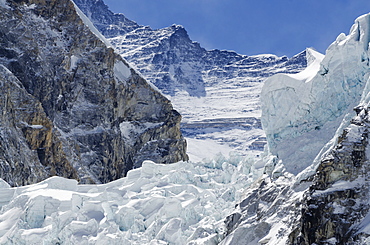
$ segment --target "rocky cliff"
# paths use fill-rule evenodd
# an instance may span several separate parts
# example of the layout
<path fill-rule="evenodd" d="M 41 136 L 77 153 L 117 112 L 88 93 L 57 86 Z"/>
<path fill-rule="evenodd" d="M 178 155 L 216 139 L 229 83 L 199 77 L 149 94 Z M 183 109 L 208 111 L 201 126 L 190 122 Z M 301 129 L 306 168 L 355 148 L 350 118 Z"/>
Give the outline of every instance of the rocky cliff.
<path fill-rule="evenodd" d="M 300 231 L 299 235 L 293 234 L 293 242 L 297 244 L 323 244 L 327 243 L 336 244 L 368 244 L 367 218 L 370 209 L 369 182 L 369 173 L 370 167 L 368 159 L 369 147 L 368 142 L 370 121 L 368 108 L 360 107 L 356 108 L 357 115 L 339 137 L 337 145 L 330 152 L 322 161 L 317 170 L 313 184 L 307 192 L 303 200 L 302 216 L 299 227 Z"/>
<path fill-rule="evenodd" d="M 2 96 L 0 101 L 2 106 L 1 135 L 1 169 L 0 176 L 13 185 L 29 184 L 53 175 L 76 178 L 84 182 L 107 182 L 124 176 L 128 170 L 141 165 L 142 160 L 149 159 L 163 163 L 169 163 L 187 159 L 186 153 L 186 143 L 180 132 L 180 116 L 165 97 L 133 70 L 112 48 L 81 11 L 70 0 L 52 1 L 25 0 L 1 2 L 0 40 L 1 44 L 0 55 L 2 91 L 6 96 Z"/>

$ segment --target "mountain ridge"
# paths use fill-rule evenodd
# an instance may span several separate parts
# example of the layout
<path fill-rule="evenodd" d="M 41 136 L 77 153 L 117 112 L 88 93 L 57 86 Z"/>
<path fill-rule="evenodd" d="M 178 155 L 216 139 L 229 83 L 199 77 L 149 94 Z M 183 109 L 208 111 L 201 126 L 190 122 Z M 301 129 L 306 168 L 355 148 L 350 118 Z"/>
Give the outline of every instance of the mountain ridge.
<path fill-rule="evenodd" d="M 295 73 L 307 66 L 305 51 L 290 58 L 273 55 L 262 55 L 250 56 L 238 54 L 234 51 L 218 50 L 206 50 L 197 42 L 192 41 L 184 27 L 180 25 L 174 25 L 165 28 L 154 30 L 147 26 L 139 26 L 135 30 L 117 36 L 108 38 L 117 51 L 149 81 L 159 88 L 174 105 L 175 109 L 179 111 L 183 118 L 183 128 L 189 129 L 190 125 L 204 121 L 206 126 L 207 119 L 235 118 L 254 117 L 259 121 L 261 113 L 259 95 L 264 79 L 276 73 L 284 72 Z M 220 149 L 231 149 L 242 155 L 246 155 L 248 151 L 256 155 L 262 154 L 265 136 L 261 128 L 248 129 L 243 127 L 207 128 L 204 125 L 203 130 L 196 134 L 194 130 L 183 130 L 184 136 L 193 143 L 201 141 L 219 145 Z M 92 22 L 98 26 L 103 33 L 110 25 L 102 26 L 98 20 L 102 14 L 112 16 L 112 12 L 97 11 L 90 15 Z M 93 7 L 93 1 L 84 0 L 82 5 L 87 14 L 92 12 L 88 9 Z M 189 152 L 190 156 L 202 154 L 190 145 Z M 78 6 L 81 0 L 75 0 Z M 112 23 L 116 26 L 120 23 Z M 91 6 L 87 6 L 89 1 Z"/>

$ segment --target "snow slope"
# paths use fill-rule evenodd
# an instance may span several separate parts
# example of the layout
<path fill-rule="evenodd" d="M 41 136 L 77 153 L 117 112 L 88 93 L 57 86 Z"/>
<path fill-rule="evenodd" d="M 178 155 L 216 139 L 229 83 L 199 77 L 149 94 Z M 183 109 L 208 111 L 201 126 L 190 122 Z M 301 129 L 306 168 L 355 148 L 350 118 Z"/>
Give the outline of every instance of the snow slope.
<path fill-rule="evenodd" d="M 218 159 L 197 163 L 181 162 L 169 165 L 161 165 L 148 161 L 144 162 L 141 168 L 129 171 L 127 177 L 102 185 L 78 185 L 77 181 L 54 177 L 34 185 L 12 188 L 0 179 L 0 244 L 136 244 L 214 244 L 222 240 L 224 229 L 224 218 L 229 214 L 242 195 L 243 190 L 259 175 L 261 170 L 257 170 L 252 167 L 252 158 L 248 160 L 232 155 L 228 160 L 219 155 Z"/>

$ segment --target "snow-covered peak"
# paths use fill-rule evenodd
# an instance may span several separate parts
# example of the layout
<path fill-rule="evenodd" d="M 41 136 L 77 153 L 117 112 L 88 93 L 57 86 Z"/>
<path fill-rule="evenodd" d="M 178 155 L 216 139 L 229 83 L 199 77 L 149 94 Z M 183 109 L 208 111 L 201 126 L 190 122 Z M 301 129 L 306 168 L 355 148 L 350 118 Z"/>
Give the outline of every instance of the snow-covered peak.
<path fill-rule="evenodd" d="M 185 29 L 182 25 L 174 24 L 170 26 L 172 27 L 170 28 L 177 30 L 181 29 Z"/>
<path fill-rule="evenodd" d="M 306 48 L 306 54 L 307 66 L 309 66 L 314 63 L 321 63 L 324 57 L 324 55 L 312 48 Z"/>

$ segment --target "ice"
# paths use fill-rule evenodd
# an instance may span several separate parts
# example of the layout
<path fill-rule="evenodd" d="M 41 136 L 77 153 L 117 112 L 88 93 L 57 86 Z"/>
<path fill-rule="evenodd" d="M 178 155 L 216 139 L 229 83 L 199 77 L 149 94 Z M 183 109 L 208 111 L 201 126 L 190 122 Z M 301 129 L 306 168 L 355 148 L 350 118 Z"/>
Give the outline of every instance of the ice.
<path fill-rule="evenodd" d="M 76 181 L 57 177 L 53 177 L 37 184 L 21 187 L 11 188 L 5 181 L 0 182 L 0 196 L 3 204 L 0 213 L 0 244 L 6 244 L 13 240 L 21 244 L 55 243 L 60 240 L 67 244 L 104 244 L 108 243 L 117 244 L 185 244 L 194 240 L 194 244 L 213 244 L 221 240 L 224 227 L 223 219 L 232 212 L 234 207 L 240 200 L 244 189 L 248 186 L 261 174 L 261 170 L 253 169 L 253 157 L 246 158 L 236 155 L 220 156 L 201 162 L 180 162 L 170 165 L 158 164 L 146 160 L 140 168 L 129 171 L 127 177 L 106 184 L 96 185 L 78 185 Z"/>
<path fill-rule="evenodd" d="M 262 124 L 266 134 L 269 150 L 272 155 L 276 155 L 282 161 L 287 171 L 296 175 L 300 174 L 300 178 L 314 171 L 315 167 L 308 167 L 315 161 L 317 166 L 317 161 L 332 147 L 343 128 L 349 125 L 350 119 L 355 116 L 353 108 L 362 103 L 361 100 L 368 100 L 368 93 L 364 92 L 369 85 L 365 85 L 368 81 L 369 57 L 368 47 L 369 35 L 369 15 L 365 15 L 358 18 L 352 28 L 349 35 L 340 34 L 336 40 L 330 46 L 324 56 L 311 49 L 307 50 L 309 63 L 305 70 L 297 74 L 278 74 L 267 79 L 263 87 L 261 96 L 262 106 Z M 306 173 L 299 173 L 307 167 L 311 168 Z"/>
<path fill-rule="evenodd" d="M 118 81 L 123 82 L 127 81 L 131 76 L 131 72 L 130 68 L 121 61 L 119 61 L 115 63 L 114 67 L 114 71 L 115 75 L 118 80 Z"/>

